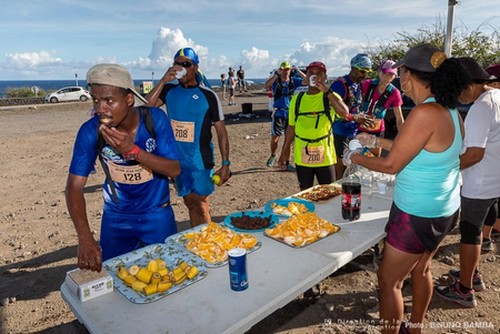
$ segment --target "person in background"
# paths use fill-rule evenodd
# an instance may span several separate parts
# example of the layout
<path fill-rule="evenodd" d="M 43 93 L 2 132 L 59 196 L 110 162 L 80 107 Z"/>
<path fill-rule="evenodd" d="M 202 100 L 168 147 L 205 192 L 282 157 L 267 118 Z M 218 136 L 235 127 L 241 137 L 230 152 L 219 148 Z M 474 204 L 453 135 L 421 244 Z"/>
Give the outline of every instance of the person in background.
<path fill-rule="evenodd" d="M 500 197 L 496 209 L 496 216 L 494 210 L 491 210 L 488 217 L 483 228 L 483 235 L 482 250 L 487 252 L 493 250 L 493 241 L 500 239 Z M 489 74 L 495 76 L 497 79 L 487 83 L 492 88 L 500 89 L 500 64 L 494 64 L 489 66 L 484 70 Z"/>
<path fill-rule="evenodd" d="M 386 60 L 381 65 L 378 79 L 371 79 L 365 80 L 362 84 L 362 88 L 363 102 L 361 108 L 361 112 L 369 116 L 374 116 L 373 122 L 370 127 L 366 127 L 362 124 L 358 124 L 358 128 L 360 132 L 366 132 L 377 136 L 383 138 L 385 131 L 385 118 L 387 110 L 392 107 L 396 121 L 396 125 L 399 132 L 404 121 L 401 106 L 403 103 L 400 91 L 391 83 L 397 75 L 397 70 L 391 67 L 396 63 L 391 60 Z M 381 156 L 381 148 L 372 150 L 373 155 Z"/>
<path fill-rule="evenodd" d="M 453 283 L 447 286 L 436 286 L 436 293 L 443 298 L 469 308 L 477 306 L 475 292 L 485 288 L 479 269 L 483 226 L 491 210 L 495 211 L 500 193 L 500 179 L 498 169 L 500 165 L 500 90 L 489 87 L 488 82 L 498 79 L 485 71 L 473 58 L 465 57 L 459 59 L 474 81 L 462 92 L 459 99 L 462 104 L 473 103 L 468 112 L 464 123 L 465 129 L 465 137 L 463 145 L 465 150 L 460 156 L 460 167 L 462 171 L 461 205 L 460 224 L 460 270 L 453 269 L 448 272 Z"/>
<path fill-rule="evenodd" d="M 149 244 L 164 242 L 165 238 L 177 232 L 174 213 L 170 204 L 169 177 L 177 177 L 180 173 L 180 165 L 170 120 L 161 109 L 138 106 L 145 102 L 144 98 L 136 91 L 131 77 L 127 69 L 117 64 L 97 64 L 88 70 L 87 80 L 93 100 L 94 116 L 83 124 L 79 130 L 74 146 L 65 193 L 68 210 L 78 236 L 78 268 L 101 271 L 103 261 L 131 251 Z M 104 206 L 101 225 L 100 244 L 95 240 L 90 229 L 86 209 L 84 190 L 88 177 L 99 155 L 106 177 L 103 187 Z M 154 124 L 154 135 L 146 126 L 146 117 Z"/>
<path fill-rule="evenodd" d="M 223 184 L 230 178 L 229 141 L 222 108 L 217 94 L 210 89 L 200 84 L 196 79 L 199 61 L 198 54 L 190 47 L 181 49 L 175 54 L 173 65 L 168 69 L 159 82 L 146 97 L 149 104 L 158 107 L 165 104 L 167 112 L 171 119 L 181 164 L 181 174 L 176 180 L 178 195 L 182 196 L 189 211 L 190 222 L 193 227 L 202 224 L 211 222 L 211 217 L 209 211 L 209 195 L 214 192 L 214 185 L 212 181 L 213 169 L 215 165 L 212 138 L 212 123 L 215 128 L 222 161 L 222 166 L 214 172 L 220 179 L 219 185 Z M 186 70 L 186 74 L 179 79 L 177 83 L 170 83 L 183 68 Z"/>
<path fill-rule="evenodd" d="M 273 95 L 273 109 L 271 127 L 271 139 L 270 143 L 271 155 L 265 164 L 270 168 L 273 167 L 276 161 L 276 152 L 278 148 L 279 138 L 284 135 L 287 128 L 288 120 L 288 112 L 291 99 L 294 93 L 295 88 L 302 85 L 302 77 L 298 77 L 292 78 L 290 74 L 291 72 L 291 64 L 287 61 L 283 61 L 280 65 L 279 69 L 275 72 L 265 81 L 265 89 L 272 89 Z M 284 170 L 294 172 L 295 168 L 289 163 L 289 159 L 287 159 L 288 162 L 284 168 Z"/>
<path fill-rule="evenodd" d="M 237 72 L 237 84 L 239 88 L 239 91 L 241 94 L 243 89 L 245 93 L 246 91 L 247 93 L 247 88 L 245 80 L 245 72 L 242 67 L 240 64 L 239 69 Z"/>
<path fill-rule="evenodd" d="M 396 175 L 393 202 L 385 229 L 386 236 L 382 260 L 377 273 L 379 285 L 380 319 L 383 323 L 382 333 L 421 333 L 426 312 L 432 296 L 433 284 L 431 269 L 432 259 L 444 237 L 457 223 L 460 205 L 459 170 L 459 160 L 464 132 L 462 121 L 457 109 L 458 97 L 471 80 L 458 58 L 447 59 L 446 55 L 433 44 L 421 44 L 412 48 L 392 67 L 399 68 L 402 91 L 413 100 L 415 106 L 393 141 L 366 133 L 356 135 L 362 145 L 368 147 L 381 147 L 389 151 L 386 157 L 371 157 L 362 155 L 357 151 L 345 151 L 344 164 L 354 163 L 375 171 Z M 402 323 L 404 310 L 402 291 L 404 280 L 411 274 L 413 298 L 409 322 Z"/>
<path fill-rule="evenodd" d="M 292 142 L 294 143 L 294 157 L 300 190 L 308 189 L 313 186 L 315 176 L 319 184 L 330 184 L 336 180 L 334 167 L 336 159 L 332 129 L 333 120 L 335 115 L 345 118 L 349 115 L 348 109 L 338 94 L 332 92 L 326 84 L 327 78 L 327 68 L 322 62 L 316 61 L 309 64 L 306 69 L 307 80 L 311 83 L 307 91 L 296 94 L 291 99 L 289 111 L 289 120 L 281 153 L 278 163 L 281 168 L 286 168 L 290 154 Z"/>
<path fill-rule="evenodd" d="M 293 65 L 292 66 L 291 73 L 291 77 L 298 82 L 298 80 L 302 80 L 300 86 L 294 88 L 294 94 L 297 94 L 301 92 L 307 92 L 309 87 L 308 82 L 308 80 L 306 74 L 300 70 L 297 66 Z"/>
<path fill-rule="evenodd" d="M 229 71 L 228 74 L 227 84 L 229 91 L 229 102 L 228 104 L 229 106 L 236 105 L 235 100 L 235 92 L 237 81 L 234 76 L 235 76 L 234 71 Z"/>
<path fill-rule="evenodd" d="M 225 101 L 227 100 L 226 96 L 227 88 L 227 84 L 225 72 L 220 75 L 221 86 L 222 96 L 222 100 Z"/>
<path fill-rule="evenodd" d="M 333 127 L 335 142 L 336 155 L 339 159 L 335 165 L 336 171 L 336 179 L 342 178 L 345 170 L 342 160 L 344 150 L 347 146 L 349 141 L 354 138 L 358 131 L 358 126 L 361 124 L 369 128 L 372 123 L 372 117 L 360 113 L 360 109 L 362 101 L 362 95 L 361 84 L 366 78 L 372 67 L 372 62 L 367 54 L 361 53 L 354 56 L 350 62 L 351 70 L 347 75 L 338 78 L 331 84 L 330 89 L 334 92 L 341 96 L 344 102 L 348 106 L 349 111 L 352 116 L 346 119 L 336 118 Z"/>

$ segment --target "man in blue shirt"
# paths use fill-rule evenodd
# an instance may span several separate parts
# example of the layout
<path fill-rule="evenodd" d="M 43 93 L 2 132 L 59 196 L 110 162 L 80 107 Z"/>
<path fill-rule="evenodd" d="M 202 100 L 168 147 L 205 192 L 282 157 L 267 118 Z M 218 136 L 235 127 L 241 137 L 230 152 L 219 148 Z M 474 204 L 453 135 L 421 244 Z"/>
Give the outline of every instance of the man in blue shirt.
<path fill-rule="evenodd" d="M 361 84 L 366 78 L 372 67 L 372 62 L 367 54 L 361 53 L 353 57 L 350 62 L 351 68 L 350 73 L 337 79 L 331 84 L 330 89 L 340 95 L 347 106 L 351 115 L 348 119 L 344 120 L 336 116 L 333 126 L 334 140 L 337 158 L 336 171 L 336 179 L 342 178 L 346 167 L 342 164 L 343 150 L 348 146 L 348 142 L 355 137 L 358 131 L 358 124 L 364 124 L 368 127 L 373 121 L 371 117 L 360 114 L 360 109 L 362 101 L 362 95 Z"/>
<path fill-rule="evenodd" d="M 149 104 L 159 107 L 165 104 L 167 112 L 171 119 L 178 150 L 181 167 L 181 174 L 176 180 L 178 195 L 182 196 L 189 211 L 190 221 L 193 227 L 202 224 L 211 222 L 208 197 L 214 190 L 214 183 L 220 185 L 224 183 L 230 178 L 229 143 L 223 112 L 219 99 L 216 93 L 201 83 L 198 70 L 199 59 L 195 51 L 191 48 L 182 48 L 175 54 L 173 66 L 169 68 L 160 81 L 146 97 Z M 222 160 L 222 165 L 215 173 L 217 182 L 212 182 L 213 169 L 215 165 L 212 138 L 212 123 L 215 128 Z"/>
<path fill-rule="evenodd" d="M 159 108 L 136 107 L 146 101 L 135 89 L 131 76 L 126 68 L 115 64 L 97 64 L 88 71 L 87 80 L 93 100 L 94 116 L 81 126 L 76 139 L 66 187 L 66 199 L 68 210 L 78 235 L 78 268 L 100 271 L 104 260 L 120 255 L 149 244 L 164 242 L 165 238 L 177 232 L 173 211 L 170 205 L 169 178 L 179 176 L 180 166 L 170 121 L 164 112 Z M 99 246 L 92 234 L 85 207 L 84 189 L 89 175 L 99 155 L 106 177 L 103 187 L 104 203 Z"/>
<path fill-rule="evenodd" d="M 265 87 L 267 90 L 272 88 L 274 101 L 273 108 L 271 130 L 271 141 L 270 145 L 271 151 L 271 155 L 267 162 L 267 167 L 273 167 L 276 160 L 276 153 L 278 146 L 280 137 L 284 136 L 288 123 L 288 111 L 291 98 L 295 91 L 295 89 L 302 85 L 302 80 L 306 77 L 304 73 L 297 69 L 297 76 L 291 76 L 291 64 L 287 61 L 285 61 L 280 64 L 280 68 L 268 78 L 265 83 Z M 290 171 L 295 171 L 295 168 L 287 162 L 285 170 Z"/>

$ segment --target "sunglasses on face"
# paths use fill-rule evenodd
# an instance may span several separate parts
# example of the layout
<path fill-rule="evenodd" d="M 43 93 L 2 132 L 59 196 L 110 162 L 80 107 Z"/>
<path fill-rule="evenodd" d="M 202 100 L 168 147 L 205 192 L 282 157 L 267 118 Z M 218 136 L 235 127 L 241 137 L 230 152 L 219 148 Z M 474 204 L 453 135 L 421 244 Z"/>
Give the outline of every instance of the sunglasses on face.
<path fill-rule="evenodd" d="M 185 68 L 189 68 L 193 66 L 195 64 L 193 63 L 188 61 L 180 62 L 176 62 L 178 61 L 174 62 L 174 65 L 178 65 L 183 67 Z"/>
<path fill-rule="evenodd" d="M 364 69 L 356 67 L 355 67 L 357 71 L 358 71 L 362 74 L 366 74 L 371 70 L 367 69 Z"/>

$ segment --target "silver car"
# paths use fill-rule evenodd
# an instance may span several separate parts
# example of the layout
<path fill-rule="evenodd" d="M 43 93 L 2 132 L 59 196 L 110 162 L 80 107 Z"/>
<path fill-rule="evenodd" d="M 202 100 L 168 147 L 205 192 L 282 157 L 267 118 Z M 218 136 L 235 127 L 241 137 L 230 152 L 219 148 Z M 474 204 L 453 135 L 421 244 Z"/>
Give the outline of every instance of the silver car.
<path fill-rule="evenodd" d="M 65 87 L 60 89 L 55 92 L 47 94 L 45 97 L 45 102 L 55 103 L 65 101 L 80 101 L 84 102 L 92 98 L 89 92 L 83 88 L 78 86 L 71 86 Z"/>

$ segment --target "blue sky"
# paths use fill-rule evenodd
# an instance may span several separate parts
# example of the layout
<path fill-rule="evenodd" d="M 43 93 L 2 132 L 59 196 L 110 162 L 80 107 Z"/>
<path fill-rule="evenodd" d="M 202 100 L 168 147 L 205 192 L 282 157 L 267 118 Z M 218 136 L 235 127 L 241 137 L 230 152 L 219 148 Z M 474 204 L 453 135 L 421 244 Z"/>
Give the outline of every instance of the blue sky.
<path fill-rule="evenodd" d="M 237 1 L 199 0 L 194 1 L 150 0 L 145 1 L 117 0 L 18 0 L 2 2 L 0 18 L 0 80 L 74 79 L 75 73 L 83 79 L 89 67 L 96 63 L 111 62 L 125 65 L 136 79 L 159 79 L 171 63 L 173 54 L 181 47 L 191 46 L 198 50 L 201 59 L 200 68 L 210 78 L 216 78 L 230 67 L 244 66 L 248 78 L 263 78 L 284 59 L 294 64 L 305 65 L 314 60 L 325 61 L 331 75 L 342 75 L 348 70 L 349 59 L 364 48 L 394 39 L 397 32 L 415 33 L 418 28 L 431 27 L 440 20 L 445 26 L 448 10 L 448 0 L 330 0 L 290 0 L 284 1 L 262 0 Z M 455 8 L 455 28 L 478 29 L 489 35 L 494 27 L 500 27 L 498 0 L 462 0 Z"/>

